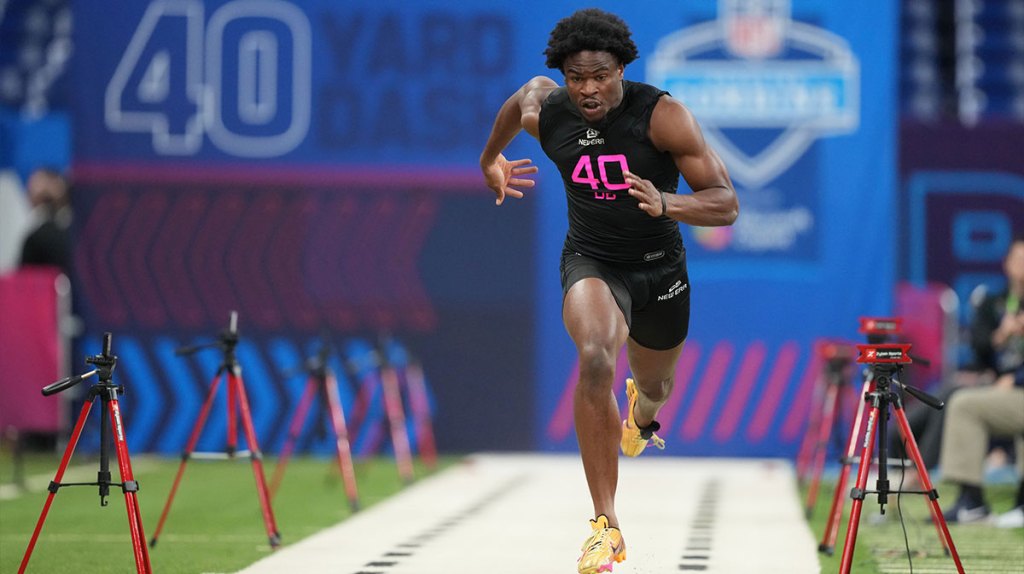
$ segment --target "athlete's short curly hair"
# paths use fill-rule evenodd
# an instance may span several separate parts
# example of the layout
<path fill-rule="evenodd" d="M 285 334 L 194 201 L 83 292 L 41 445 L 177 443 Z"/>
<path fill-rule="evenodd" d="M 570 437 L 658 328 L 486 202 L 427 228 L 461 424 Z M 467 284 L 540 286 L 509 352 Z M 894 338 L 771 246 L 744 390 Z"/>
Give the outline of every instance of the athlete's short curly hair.
<path fill-rule="evenodd" d="M 608 52 L 617 58 L 622 65 L 627 65 L 636 59 L 638 54 L 636 46 L 631 37 L 631 32 L 628 26 L 622 19 L 615 15 L 596 8 L 580 10 L 558 22 L 550 34 L 548 45 L 544 53 L 547 58 L 546 64 L 549 68 L 561 70 L 566 58 L 581 51 L 587 50 Z"/>

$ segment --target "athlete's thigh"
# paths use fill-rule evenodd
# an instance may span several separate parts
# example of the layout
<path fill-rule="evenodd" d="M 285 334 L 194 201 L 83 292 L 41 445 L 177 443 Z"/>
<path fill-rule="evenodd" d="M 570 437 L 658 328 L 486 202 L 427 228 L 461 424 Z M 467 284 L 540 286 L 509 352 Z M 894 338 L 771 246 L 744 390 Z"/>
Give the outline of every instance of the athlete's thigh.
<path fill-rule="evenodd" d="M 623 313 L 616 301 L 608 284 L 599 277 L 586 277 L 575 282 L 570 286 L 563 300 L 563 318 L 567 331 L 578 347 L 588 344 L 613 345 L 615 349 L 619 349 L 628 335 L 628 327 Z"/>
<path fill-rule="evenodd" d="M 637 342 L 632 337 L 627 340 L 627 350 L 630 369 L 636 382 L 641 385 L 669 380 L 673 380 L 676 367 L 685 342 L 681 342 L 675 347 L 665 350 L 652 349 L 644 346 Z"/>
<path fill-rule="evenodd" d="M 637 298 L 644 302 L 633 308 L 630 325 L 630 338 L 640 347 L 650 350 L 670 351 L 676 349 L 687 338 L 690 318 L 691 287 L 685 263 L 685 258 L 681 256 L 679 261 L 632 275 L 634 289 L 642 290 L 645 296 Z"/>

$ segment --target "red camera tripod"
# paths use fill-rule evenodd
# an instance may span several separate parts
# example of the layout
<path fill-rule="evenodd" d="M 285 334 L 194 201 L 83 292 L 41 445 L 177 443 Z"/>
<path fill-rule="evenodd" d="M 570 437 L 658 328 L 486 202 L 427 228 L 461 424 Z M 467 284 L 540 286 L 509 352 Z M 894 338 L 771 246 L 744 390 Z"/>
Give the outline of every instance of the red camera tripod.
<path fill-rule="evenodd" d="M 869 494 L 876 494 L 883 513 L 890 493 L 926 494 L 932 518 L 946 552 L 953 560 L 959 574 L 964 574 L 963 567 L 937 500 L 938 494 L 931 481 L 903 409 L 901 395 L 894 389 L 903 389 L 932 408 L 941 408 L 943 403 L 930 395 L 899 381 L 902 365 L 912 363 L 909 353 L 910 344 L 877 344 L 873 345 L 857 345 L 860 355 L 856 361 L 869 366 L 869 389 L 864 398 L 868 407 L 866 427 L 856 483 L 850 494 L 853 501 L 840 567 L 840 574 L 848 574 L 851 570 L 859 522 L 864 499 Z M 907 450 L 917 469 L 924 491 L 891 491 L 887 475 L 887 428 L 891 405 L 900 433 L 906 444 Z M 878 442 L 878 476 L 875 490 L 865 490 L 876 438 Z"/>
<path fill-rule="evenodd" d="M 86 358 L 86 363 L 94 365 L 95 369 L 87 373 L 60 380 L 42 389 L 43 395 L 49 396 L 70 388 L 93 375 L 98 375 L 98 383 L 90 389 L 55 476 L 48 488 L 49 492 L 18 571 L 23 574 L 27 566 L 53 500 L 59 488 L 69 486 L 99 486 L 100 506 L 107 506 L 110 486 L 120 486 L 124 494 L 137 572 L 141 574 L 148 574 L 152 572 L 137 495 L 140 486 L 134 479 L 126 441 L 126 435 L 117 398 L 119 392 L 123 394 L 123 387 L 112 384 L 112 373 L 116 365 L 117 357 L 111 354 L 111 333 L 104 333 L 102 354 Z M 60 483 L 78 442 L 93 403 L 98 398 L 102 401 L 100 428 L 100 468 L 96 482 L 80 483 Z M 108 447 L 112 437 L 115 445 L 121 483 L 111 482 Z M 112 435 L 108 435 L 106 423 L 109 418 Z"/>
<path fill-rule="evenodd" d="M 812 515 L 816 504 L 826 457 L 831 439 L 835 438 L 836 424 L 840 420 L 843 410 L 843 397 L 848 377 L 848 367 L 852 363 L 856 353 L 852 346 L 839 341 L 821 341 L 815 347 L 818 355 L 824 364 L 812 404 L 812 415 L 798 454 L 797 463 L 797 475 L 801 484 L 805 484 L 809 474 L 810 478 L 804 512 L 809 519 Z"/>
<path fill-rule="evenodd" d="M 865 410 L 865 402 L 861 401 L 858 405 L 853 419 L 845 454 L 840 459 L 841 466 L 828 517 L 825 524 L 825 528 L 818 550 L 827 555 L 833 555 L 838 534 L 839 526 L 847 494 L 846 490 L 851 470 L 851 465 L 857 462 L 856 454 L 858 441 L 863 425 Z M 861 317 L 858 332 L 864 334 L 869 344 L 878 344 L 887 342 L 891 337 L 900 333 L 902 329 L 902 317 Z M 859 396 L 864 397 L 875 390 L 872 384 L 872 371 L 866 367 L 863 371 L 863 381 Z M 851 345 L 843 346 L 845 356 L 851 363 L 857 359 L 859 352 Z"/>
<path fill-rule="evenodd" d="M 352 511 L 359 510 L 358 492 L 346 422 L 338 391 L 338 381 L 327 363 L 330 352 L 329 344 L 325 341 L 317 355 L 307 361 L 306 371 L 308 375 L 306 388 L 290 423 L 288 438 L 284 445 L 270 485 L 270 492 L 272 496 L 276 493 L 282 479 L 295 442 L 299 437 L 311 403 L 315 396 L 320 396 L 321 414 L 326 409 L 334 434 L 338 466 L 342 476 L 349 504 Z"/>
<path fill-rule="evenodd" d="M 166 520 L 187 464 L 191 458 L 232 459 L 238 456 L 248 456 L 251 460 L 259 501 L 270 546 L 275 550 L 280 544 L 280 536 L 273 513 L 266 483 L 262 459 L 241 374 L 241 368 L 235 352 L 239 341 L 237 326 L 237 313 L 232 310 L 228 330 L 222 333 L 216 342 L 177 349 L 177 355 L 189 355 L 206 348 L 220 348 L 223 353 L 223 361 L 213 378 L 206 398 L 192 432 L 154 534 L 149 544 L 154 547 Z M 224 453 L 198 453 L 194 452 L 218 389 L 222 375 L 226 381 L 227 403 L 227 445 Z M 249 449 L 245 451 L 238 451 L 238 419 L 239 414 Z"/>
<path fill-rule="evenodd" d="M 353 412 L 353 422 L 358 431 L 357 443 L 369 435 L 371 443 L 376 443 L 375 438 L 381 430 L 376 424 L 368 419 L 371 407 L 379 393 L 382 402 L 399 475 L 405 484 L 410 484 L 415 480 L 414 467 L 406 420 L 401 388 L 401 380 L 397 369 L 390 361 L 385 350 L 376 348 L 365 351 L 362 361 L 357 361 L 351 357 L 345 363 L 346 371 L 351 380 L 358 381 L 358 391 Z"/>

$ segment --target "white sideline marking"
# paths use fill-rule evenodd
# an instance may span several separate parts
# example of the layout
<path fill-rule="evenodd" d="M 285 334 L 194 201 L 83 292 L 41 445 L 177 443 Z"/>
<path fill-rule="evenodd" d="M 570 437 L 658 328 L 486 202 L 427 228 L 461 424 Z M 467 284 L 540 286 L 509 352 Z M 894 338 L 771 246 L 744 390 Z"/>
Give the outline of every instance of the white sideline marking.
<path fill-rule="evenodd" d="M 347 574 L 522 574 L 571 573 L 589 529 L 592 508 L 578 455 L 484 455 L 470 456 L 465 462 L 412 486 L 397 495 L 345 521 L 280 550 L 241 571 L 245 574 L 296 572 Z M 686 566 L 707 564 L 706 573 L 810 574 L 819 572 L 815 540 L 803 517 L 791 464 L 780 460 L 653 458 L 621 459 L 616 509 L 627 545 L 627 560 L 615 566 L 615 574 L 685 572 Z"/>

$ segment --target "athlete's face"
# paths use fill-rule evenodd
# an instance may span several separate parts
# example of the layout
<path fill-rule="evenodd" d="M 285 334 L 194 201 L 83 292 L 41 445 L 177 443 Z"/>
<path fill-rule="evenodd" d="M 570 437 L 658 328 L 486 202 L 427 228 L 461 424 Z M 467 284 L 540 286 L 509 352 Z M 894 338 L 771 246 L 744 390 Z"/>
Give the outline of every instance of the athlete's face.
<path fill-rule="evenodd" d="M 599 51 L 582 51 L 567 57 L 563 64 L 566 85 L 570 99 L 580 112 L 585 120 L 590 123 L 599 122 L 613 109 L 621 103 L 623 95 L 622 83 L 624 68 L 615 56 L 607 52 Z"/>
<path fill-rule="evenodd" d="M 1004 260 L 1004 269 L 1011 288 L 1017 291 L 1024 289 L 1024 241 L 1014 241 Z"/>

